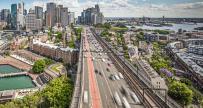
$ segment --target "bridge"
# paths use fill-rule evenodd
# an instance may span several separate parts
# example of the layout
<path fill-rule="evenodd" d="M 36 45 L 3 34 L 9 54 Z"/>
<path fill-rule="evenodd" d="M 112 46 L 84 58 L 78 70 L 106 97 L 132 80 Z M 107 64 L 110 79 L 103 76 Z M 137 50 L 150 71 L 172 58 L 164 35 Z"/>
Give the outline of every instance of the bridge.
<path fill-rule="evenodd" d="M 122 107 L 141 108 L 145 107 L 150 108 L 154 107 L 167 108 L 169 107 L 174 108 L 180 108 L 180 106 L 165 95 L 160 93 L 159 91 L 166 91 L 166 90 L 154 88 L 150 81 L 148 81 L 142 73 L 144 71 L 140 65 L 137 69 L 130 63 L 126 60 L 110 45 L 103 39 L 96 34 L 93 30 L 88 27 L 84 27 L 84 30 L 82 34 L 78 66 L 77 72 L 75 78 L 75 86 L 72 100 L 70 108 L 118 108 Z M 138 101 L 132 98 L 134 95 Z M 126 90 L 122 89 L 126 87 Z"/>

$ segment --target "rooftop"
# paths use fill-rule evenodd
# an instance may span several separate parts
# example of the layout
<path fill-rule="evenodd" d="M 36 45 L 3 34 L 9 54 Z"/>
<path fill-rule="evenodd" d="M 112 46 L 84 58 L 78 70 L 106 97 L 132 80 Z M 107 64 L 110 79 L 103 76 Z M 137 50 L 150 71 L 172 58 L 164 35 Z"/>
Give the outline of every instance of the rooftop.
<path fill-rule="evenodd" d="M 33 44 L 37 44 L 43 46 L 48 47 L 52 49 L 58 49 L 58 48 L 63 51 L 72 51 L 70 52 L 74 51 L 78 51 L 78 49 L 74 49 L 69 47 L 64 48 L 60 46 L 57 46 L 52 43 L 49 42 L 45 43 L 44 43 L 39 40 L 37 40 L 33 39 Z"/>
<path fill-rule="evenodd" d="M 202 77 L 203 75 L 203 68 L 198 65 L 192 60 L 195 55 L 192 54 L 191 56 L 191 53 L 177 53 L 177 56 L 183 61 L 191 68 L 197 73 L 201 75 Z"/>

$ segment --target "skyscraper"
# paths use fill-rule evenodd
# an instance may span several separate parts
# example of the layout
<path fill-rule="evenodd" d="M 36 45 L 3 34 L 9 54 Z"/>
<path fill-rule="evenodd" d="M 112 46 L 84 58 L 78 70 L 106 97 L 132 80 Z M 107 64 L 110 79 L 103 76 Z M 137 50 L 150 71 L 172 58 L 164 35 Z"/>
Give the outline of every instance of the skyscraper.
<path fill-rule="evenodd" d="M 34 10 L 32 10 L 30 9 L 28 14 L 26 16 L 26 31 L 29 31 L 36 30 L 36 16 Z"/>
<path fill-rule="evenodd" d="M 10 22 L 10 10 L 8 9 L 2 9 L 1 12 L 1 20 L 7 22 L 8 25 Z"/>
<path fill-rule="evenodd" d="M 72 22 L 73 25 L 75 22 L 75 16 L 74 12 L 69 12 L 68 15 L 68 22 L 69 26 Z"/>
<path fill-rule="evenodd" d="M 61 9 L 61 15 L 60 13 L 61 22 L 61 26 L 63 26 L 63 27 L 68 25 L 68 8 L 65 8 L 65 7 Z"/>
<path fill-rule="evenodd" d="M 56 23 L 56 4 L 54 3 L 47 3 L 47 7 L 46 18 L 46 26 L 51 27 L 55 25 Z"/>
<path fill-rule="evenodd" d="M 100 10 L 99 5 L 95 5 L 95 7 L 89 8 L 85 10 L 83 10 L 83 13 L 82 11 L 80 18 L 79 16 L 78 20 L 79 18 L 78 23 L 82 24 L 91 25 L 101 23 L 101 24 L 104 23 L 104 18 L 103 13 L 100 12 Z"/>
<path fill-rule="evenodd" d="M 26 21 L 25 19 L 26 23 L 26 31 L 30 31 L 43 29 L 42 28 L 42 19 L 37 19 L 37 15 L 34 13 L 37 11 L 30 9 L 28 14 L 26 16 Z"/>
<path fill-rule="evenodd" d="M 17 4 L 12 4 L 11 7 L 11 27 L 15 29 L 17 28 Z"/>
<path fill-rule="evenodd" d="M 61 19 L 61 14 L 64 13 L 63 10 L 64 12 L 63 5 L 58 5 L 56 11 L 56 15 L 57 21 L 55 22 L 60 23 L 61 23 L 62 17 Z M 65 9 L 66 9 L 66 8 L 65 7 Z"/>
<path fill-rule="evenodd" d="M 38 6 L 35 6 L 35 10 L 36 18 L 39 19 L 43 20 L 43 8 Z"/>
<path fill-rule="evenodd" d="M 20 1 L 22 2 L 18 3 L 17 12 L 17 28 L 18 30 L 24 27 L 25 25 L 24 12 L 24 2 Z"/>

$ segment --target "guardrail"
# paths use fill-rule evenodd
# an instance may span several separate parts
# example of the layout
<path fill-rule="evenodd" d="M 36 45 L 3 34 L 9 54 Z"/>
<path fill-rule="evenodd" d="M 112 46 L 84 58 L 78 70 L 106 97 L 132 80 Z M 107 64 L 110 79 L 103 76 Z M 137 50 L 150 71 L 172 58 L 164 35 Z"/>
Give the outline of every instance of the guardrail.
<path fill-rule="evenodd" d="M 75 81 L 74 86 L 73 96 L 71 101 L 70 108 L 79 108 L 80 106 L 81 98 L 82 92 L 81 94 L 82 88 L 82 83 L 81 78 L 82 68 L 83 64 L 82 66 L 83 60 L 82 62 L 83 52 L 82 54 L 83 48 L 83 39 L 81 35 L 81 40 L 80 44 L 81 42 L 80 46 L 79 57 L 77 70 L 76 77 Z"/>

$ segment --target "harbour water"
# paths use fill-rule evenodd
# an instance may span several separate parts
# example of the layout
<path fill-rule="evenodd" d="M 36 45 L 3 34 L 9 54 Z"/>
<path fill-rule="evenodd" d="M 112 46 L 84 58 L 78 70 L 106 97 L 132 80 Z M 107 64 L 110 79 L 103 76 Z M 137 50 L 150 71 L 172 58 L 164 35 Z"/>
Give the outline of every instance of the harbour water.
<path fill-rule="evenodd" d="M 180 29 L 188 31 L 198 31 L 193 29 L 199 27 L 203 27 L 203 23 L 198 23 L 196 24 L 173 24 L 173 26 L 169 26 L 157 27 L 142 25 L 144 26 L 136 26 L 136 28 L 140 28 L 144 29 L 153 30 L 159 29 L 160 30 L 171 30 L 177 32 L 179 28 Z"/>

